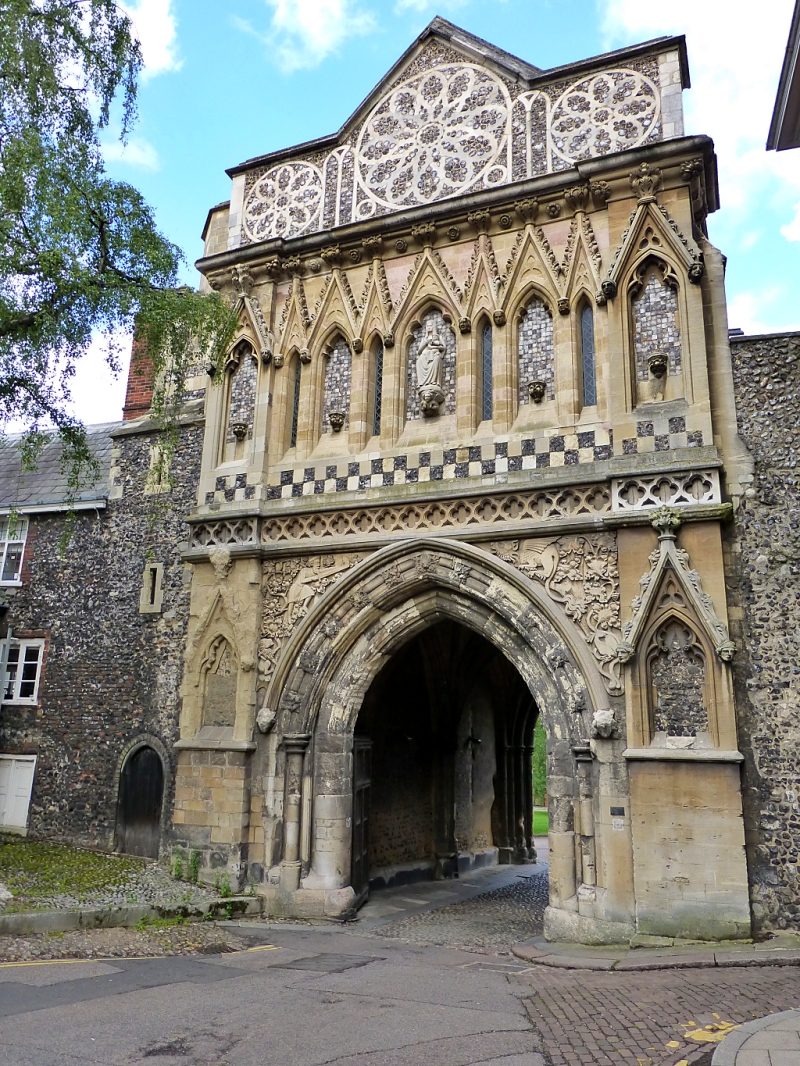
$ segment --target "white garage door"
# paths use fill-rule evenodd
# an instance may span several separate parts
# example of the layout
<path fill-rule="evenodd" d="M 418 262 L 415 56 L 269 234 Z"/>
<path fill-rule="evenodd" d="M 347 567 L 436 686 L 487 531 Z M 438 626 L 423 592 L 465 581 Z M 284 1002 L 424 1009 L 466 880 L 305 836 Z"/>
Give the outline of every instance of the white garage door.
<path fill-rule="evenodd" d="M 26 829 L 36 760 L 36 756 L 22 756 L 0 755 L 0 827 L 20 829 Z"/>

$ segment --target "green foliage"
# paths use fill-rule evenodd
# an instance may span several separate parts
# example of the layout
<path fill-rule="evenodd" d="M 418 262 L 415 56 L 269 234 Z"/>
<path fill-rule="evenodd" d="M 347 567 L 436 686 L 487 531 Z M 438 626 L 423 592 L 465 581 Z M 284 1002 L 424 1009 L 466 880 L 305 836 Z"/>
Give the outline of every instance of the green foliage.
<path fill-rule="evenodd" d="M 155 929 L 168 928 L 185 924 L 186 921 L 184 917 L 179 915 L 172 917 L 159 917 L 153 918 L 146 916 L 142 916 L 134 927 L 141 932 L 151 929 Z"/>
<path fill-rule="evenodd" d="M 546 736 L 541 716 L 537 720 L 534 731 L 533 764 L 533 798 L 534 806 L 544 806 L 547 788 L 546 781 Z"/>
<path fill-rule="evenodd" d="M 535 810 L 533 813 L 533 836 L 547 835 L 549 831 L 549 816 L 547 811 Z"/>
<path fill-rule="evenodd" d="M 6 908 L 6 912 L 28 906 L 36 906 L 39 900 L 62 894 L 80 898 L 97 891 L 112 889 L 126 884 L 131 876 L 143 868 L 146 862 L 131 857 L 110 855 L 38 842 L 23 840 L 17 842 L 0 842 L 0 879 L 14 895 L 15 899 Z"/>
<path fill-rule="evenodd" d="M 136 114 L 136 84 L 142 60 L 128 17 L 116 0 L 4 0 L 0 20 L 0 421 L 21 421 L 28 429 L 24 447 L 25 462 L 33 464 L 44 435 L 54 429 L 61 436 L 63 464 L 72 491 L 96 472 L 81 424 L 67 412 L 75 366 L 97 332 L 105 334 L 110 367 L 119 368 L 121 350 L 113 338 L 136 328 L 158 375 L 154 408 L 165 435 L 164 466 L 174 445 L 176 419 L 188 370 L 196 364 L 220 368 L 235 327 L 233 312 L 216 294 L 205 296 L 177 284 L 183 254 L 158 231 L 151 209 L 134 187 L 106 177 L 98 135 L 109 123 L 112 105 L 119 104 L 123 140 L 130 129 Z"/>
<path fill-rule="evenodd" d="M 178 855 L 174 858 L 173 867 L 173 877 L 177 880 L 183 880 L 183 861 L 180 855 Z"/>
<path fill-rule="evenodd" d="M 193 883 L 197 883 L 199 879 L 200 860 L 201 856 L 199 851 L 192 851 L 190 855 L 189 862 L 188 880 Z"/>

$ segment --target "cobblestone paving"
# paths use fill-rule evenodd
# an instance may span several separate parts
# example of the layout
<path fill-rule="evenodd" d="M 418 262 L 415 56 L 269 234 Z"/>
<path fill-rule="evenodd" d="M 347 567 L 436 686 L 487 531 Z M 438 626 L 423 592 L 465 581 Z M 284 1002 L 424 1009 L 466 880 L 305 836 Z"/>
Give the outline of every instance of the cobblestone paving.
<path fill-rule="evenodd" d="M 0 936 L 0 983 L 3 979 L 3 963 L 44 960 L 143 957 L 158 957 L 170 955 L 213 954 L 243 950 L 249 946 L 250 940 L 238 934 L 238 930 L 214 923 L 188 923 L 160 926 L 85 930 L 24 936 Z M 263 939 L 269 934 L 265 928 Z"/>
<path fill-rule="evenodd" d="M 375 929 L 371 935 L 486 952 L 507 952 L 513 944 L 540 934 L 542 930 L 543 913 L 548 901 L 547 871 L 532 876 L 520 877 L 513 883 L 457 903 L 415 914 L 387 923 Z"/>
<path fill-rule="evenodd" d="M 707 1066 L 718 1043 L 691 1037 L 692 1032 L 718 1039 L 723 1034 L 704 1027 L 743 1022 L 800 1005 L 800 968 L 790 967 L 692 969 L 622 974 L 554 970 L 540 967 L 510 977 L 511 983 L 531 988 L 522 994 L 526 1009 L 541 1038 L 542 1049 L 549 1066 Z"/>

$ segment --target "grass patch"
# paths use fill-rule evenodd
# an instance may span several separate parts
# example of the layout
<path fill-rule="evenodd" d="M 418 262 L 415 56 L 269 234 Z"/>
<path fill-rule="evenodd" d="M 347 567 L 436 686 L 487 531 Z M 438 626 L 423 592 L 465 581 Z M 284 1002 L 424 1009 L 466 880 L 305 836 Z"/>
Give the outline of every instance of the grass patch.
<path fill-rule="evenodd" d="M 533 815 L 533 835 L 547 835 L 549 831 L 549 815 L 547 811 L 534 810 Z"/>
<path fill-rule="evenodd" d="M 22 905 L 36 906 L 38 902 L 57 895 L 71 896 L 80 901 L 100 892 L 104 892 L 126 884 L 132 875 L 144 868 L 147 862 L 128 856 L 117 856 L 48 843 L 25 840 L 6 840 L 0 841 L 0 882 L 4 883 L 16 898 L 5 907 L 5 914 L 17 909 Z"/>

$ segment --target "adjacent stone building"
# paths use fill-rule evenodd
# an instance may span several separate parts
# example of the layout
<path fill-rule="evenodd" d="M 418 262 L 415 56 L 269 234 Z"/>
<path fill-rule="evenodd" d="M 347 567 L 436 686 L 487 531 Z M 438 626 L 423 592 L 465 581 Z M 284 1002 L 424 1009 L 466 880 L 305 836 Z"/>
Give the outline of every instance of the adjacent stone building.
<path fill-rule="evenodd" d="M 793 427 L 795 337 L 737 339 L 730 357 L 722 257 L 706 238 L 706 217 L 718 207 L 716 160 L 709 138 L 683 136 L 681 94 L 689 79 L 683 38 L 668 38 L 544 72 L 436 18 L 337 134 L 233 167 L 231 200 L 208 213 L 201 274 L 238 307 L 240 326 L 223 379 L 192 378 L 171 487 L 147 478 L 158 439 L 148 418 L 146 363 L 133 370 L 126 422 L 110 431 L 109 482 L 75 517 L 84 532 L 57 554 L 64 518 L 28 505 L 29 536 L 9 612 L 11 666 L 0 731 L 6 757 L 37 759 L 28 823 L 33 831 L 146 852 L 199 852 L 202 871 L 254 884 L 270 914 L 348 916 L 372 887 L 532 857 L 532 729 L 540 714 L 547 734 L 550 870 L 547 936 L 601 943 L 643 934 L 720 938 L 798 922 L 794 614 Z M 39 691 L 20 696 L 26 641 L 33 640 Z"/>

